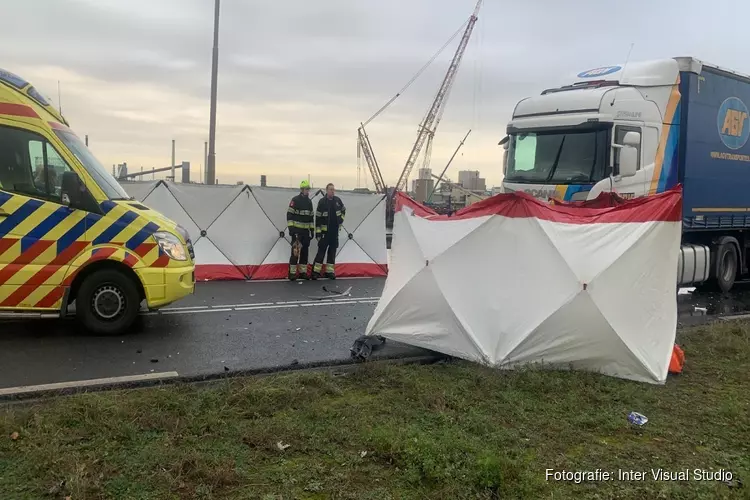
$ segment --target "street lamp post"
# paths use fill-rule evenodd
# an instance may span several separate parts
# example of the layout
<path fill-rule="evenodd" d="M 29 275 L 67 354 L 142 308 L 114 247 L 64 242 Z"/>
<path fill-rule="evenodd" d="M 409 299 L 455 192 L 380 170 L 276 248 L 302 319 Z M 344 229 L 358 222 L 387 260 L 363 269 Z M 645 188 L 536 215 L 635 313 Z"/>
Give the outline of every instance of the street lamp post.
<path fill-rule="evenodd" d="M 217 94 L 218 60 L 219 21 L 220 5 L 220 0 L 215 0 L 214 34 L 213 43 L 211 86 L 210 118 L 209 133 L 209 145 L 206 169 L 206 184 L 215 184 L 215 148 L 216 116 Z"/>

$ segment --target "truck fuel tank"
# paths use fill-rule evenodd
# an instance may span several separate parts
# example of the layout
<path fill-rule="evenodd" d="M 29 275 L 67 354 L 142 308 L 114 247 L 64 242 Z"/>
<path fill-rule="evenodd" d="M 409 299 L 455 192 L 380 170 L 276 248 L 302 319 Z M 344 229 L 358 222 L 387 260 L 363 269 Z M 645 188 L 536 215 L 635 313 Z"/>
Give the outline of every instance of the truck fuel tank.
<path fill-rule="evenodd" d="M 681 245 L 678 263 L 678 280 L 677 284 L 680 286 L 704 282 L 709 279 L 710 271 L 710 250 L 708 246 L 693 244 Z"/>

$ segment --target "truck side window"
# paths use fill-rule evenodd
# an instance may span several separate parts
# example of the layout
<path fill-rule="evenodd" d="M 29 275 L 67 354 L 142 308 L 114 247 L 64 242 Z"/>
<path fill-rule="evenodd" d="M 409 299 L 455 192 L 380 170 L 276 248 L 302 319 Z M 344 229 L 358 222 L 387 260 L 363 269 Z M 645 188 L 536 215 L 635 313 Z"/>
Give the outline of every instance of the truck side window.
<path fill-rule="evenodd" d="M 641 158 L 642 136 L 642 132 L 640 127 L 618 125 L 615 126 L 614 141 L 615 144 L 622 144 L 626 133 L 631 131 L 641 133 L 641 142 L 638 146 L 638 153 L 637 170 L 641 170 Z M 620 148 L 613 148 L 613 171 L 615 175 L 619 174 L 619 166 Z"/>
<path fill-rule="evenodd" d="M 47 140 L 40 135 L 24 130 L 0 125 L 0 184 L 5 191 L 61 203 L 60 189 L 62 172 L 72 170 Z"/>

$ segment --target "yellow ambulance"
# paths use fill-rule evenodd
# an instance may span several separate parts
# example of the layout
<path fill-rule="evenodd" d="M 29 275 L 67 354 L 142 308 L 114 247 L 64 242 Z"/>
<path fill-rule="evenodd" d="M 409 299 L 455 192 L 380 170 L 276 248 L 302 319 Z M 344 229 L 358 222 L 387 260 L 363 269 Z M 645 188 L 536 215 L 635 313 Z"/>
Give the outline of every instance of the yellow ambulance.
<path fill-rule="evenodd" d="M 137 318 L 143 302 L 151 309 L 162 307 L 194 292 L 194 254 L 189 235 L 185 229 L 130 197 L 111 174 L 95 158 L 65 120 L 33 86 L 19 76 L 0 69 L 0 317 L 55 317 L 68 315 L 70 305 L 86 329 L 99 334 L 117 334 L 128 330 Z"/>

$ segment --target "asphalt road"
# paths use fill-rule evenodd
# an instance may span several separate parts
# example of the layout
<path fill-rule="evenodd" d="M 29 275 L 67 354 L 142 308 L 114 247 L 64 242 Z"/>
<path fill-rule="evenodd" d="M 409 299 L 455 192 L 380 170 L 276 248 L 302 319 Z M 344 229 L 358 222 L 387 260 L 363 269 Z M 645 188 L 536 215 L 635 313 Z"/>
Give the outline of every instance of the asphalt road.
<path fill-rule="evenodd" d="M 140 375 L 197 376 L 243 370 L 252 370 L 291 365 L 348 360 L 353 341 L 363 334 L 382 290 L 384 278 L 295 283 L 285 282 L 221 282 L 199 283 L 195 295 L 159 312 L 144 314 L 136 330 L 123 336 L 111 337 L 92 336 L 81 331 L 72 319 L 2 323 L 0 335 L 0 389 L 84 380 Z M 372 357 L 406 357 L 427 354 L 424 350 L 389 342 Z M 324 285 L 344 291 L 351 286 L 351 295 L 346 297 L 329 296 L 321 289 Z M 319 301 L 312 297 L 332 297 Z"/>
<path fill-rule="evenodd" d="M 197 284 L 196 294 L 163 311 L 143 315 L 136 330 L 126 335 L 115 337 L 92 336 L 81 331 L 73 319 L 0 323 L 0 396 L 10 388 L 114 378 L 113 383 L 128 377 L 201 377 L 236 371 L 248 371 L 349 360 L 351 343 L 364 332 L 382 290 L 384 278 L 295 283 L 281 282 L 214 282 Z M 742 313 L 750 310 L 750 294 L 747 287 L 728 297 L 682 292 L 678 298 L 681 325 L 701 323 L 713 316 Z M 372 357 L 407 357 L 426 355 L 429 351 L 389 342 Z M 321 286 L 328 286 L 343 291 L 351 286 L 351 295 L 344 298 L 326 294 Z"/>

